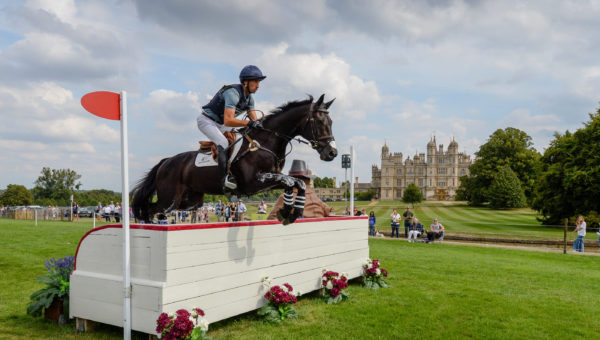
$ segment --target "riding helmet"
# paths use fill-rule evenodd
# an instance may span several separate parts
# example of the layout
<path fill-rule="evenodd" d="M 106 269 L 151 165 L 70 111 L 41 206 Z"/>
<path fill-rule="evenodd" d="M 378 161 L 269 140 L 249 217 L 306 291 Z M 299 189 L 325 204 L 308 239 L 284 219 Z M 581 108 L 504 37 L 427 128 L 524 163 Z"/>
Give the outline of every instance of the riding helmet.
<path fill-rule="evenodd" d="M 262 80 L 266 78 L 258 67 L 253 65 L 246 65 L 241 71 L 239 76 L 240 82 L 242 82 L 248 80 Z"/>

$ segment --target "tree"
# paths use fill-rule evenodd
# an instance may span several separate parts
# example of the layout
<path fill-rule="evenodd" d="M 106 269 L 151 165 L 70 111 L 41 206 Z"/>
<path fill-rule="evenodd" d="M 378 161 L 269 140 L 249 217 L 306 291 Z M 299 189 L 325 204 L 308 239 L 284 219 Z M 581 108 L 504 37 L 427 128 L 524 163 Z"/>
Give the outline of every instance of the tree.
<path fill-rule="evenodd" d="M 41 170 L 41 174 L 35 182 L 35 186 L 33 189 L 33 194 L 36 202 L 41 203 L 44 205 L 56 204 L 61 205 L 66 205 L 70 204 L 70 195 L 74 193 L 81 185 L 81 183 L 77 181 L 82 177 L 73 170 L 67 169 L 52 169 L 45 167 Z"/>
<path fill-rule="evenodd" d="M 325 178 L 315 177 L 313 181 L 314 187 L 321 188 L 334 188 L 336 184 L 333 178 L 323 177 Z"/>
<path fill-rule="evenodd" d="M 413 204 L 422 202 L 423 198 L 422 192 L 421 191 L 419 187 L 414 183 L 410 183 L 406 188 L 404 191 L 402 199 L 404 203 L 411 203 Z"/>
<path fill-rule="evenodd" d="M 95 189 L 93 190 L 76 192 L 74 195 L 74 200 L 81 206 L 95 206 L 99 202 L 105 205 L 111 201 L 116 202 L 121 202 L 122 198 L 121 193 L 115 192 L 110 190 L 102 189 Z"/>
<path fill-rule="evenodd" d="M 494 209 L 519 208 L 525 206 L 525 197 L 520 181 L 512 169 L 507 165 L 501 167 L 501 168 L 494 178 L 488 192 L 488 196 L 490 203 L 490 207 Z"/>
<path fill-rule="evenodd" d="M 24 185 L 9 184 L 4 192 L 0 196 L 0 205 L 12 206 L 31 205 L 35 199 L 32 194 Z"/>
<path fill-rule="evenodd" d="M 544 222 L 550 224 L 560 224 L 563 219 L 579 214 L 585 215 L 600 212 L 600 153 L 600 109 L 594 114 L 590 114 L 590 121 L 585 123 L 583 127 L 573 133 L 566 131 L 563 135 L 556 133 L 554 139 L 544 153 L 541 159 L 542 169 L 536 188 L 532 207 L 542 214 Z"/>
<path fill-rule="evenodd" d="M 460 197 L 468 199 L 470 205 L 480 205 L 489 201 L 488 192 L 494 177 L 503 166 L 509 166 L 521 182 L 521 186 L 528 201 L 532 199 L 537 176 L 540 168 L 540 154 L 533 148 L 532 139 L 525 132 L 515 128 L 508 127 L 503 130 L 499 129 L 494 132 L 486 143 L 482 145 L 476 155 L 476 159 L 470 167 L 470 175 L 461 179 Z"/>

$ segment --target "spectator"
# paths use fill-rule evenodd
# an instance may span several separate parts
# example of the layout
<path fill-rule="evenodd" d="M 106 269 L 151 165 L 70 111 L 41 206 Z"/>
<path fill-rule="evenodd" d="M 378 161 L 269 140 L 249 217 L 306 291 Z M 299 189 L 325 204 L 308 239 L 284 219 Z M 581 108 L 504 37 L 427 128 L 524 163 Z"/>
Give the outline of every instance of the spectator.
<path fill-rule="evenodd" d="M 237 222 L 238 220 L 238 215 L 237 206 L 235 202 L 232 202 L 231 205 L 231 218 L 233 222 Z"/>
<path fill-rule="evenodd" d="M 103 211 L 103 207 L 101 203 L 102 202 L 98 202 L 98 204 L 95 211 L 97 220 L 100 221 L 102 216 Z"/>
<path fill-rule="evenodd" d="M 300 179 L 304 182 L 306 188 L 305 191 L 305 202 L 301 218 L 312 218 L 325 217 L 330 216 L 331 208 L 318 197 L 310 184 L 312 179 L 316 177 L 309 172 L 305 161 L 301 160 L 293 160 L 291 167 L 288 174 L 293 177 Z M 268 217 L 269 220 L 277 220 L 277 213 L 284 207 L 283 198 L 283 194 L 281 194 L 278 199 L 273 209 L 270 213 Z M 295 188 L 293 196 L 295 200 L 297 194 L 297 190 Z M 350 216 L 348 207 L 348 212 L 347 216 Z"/>
<path fill-rule="evenodd" d="M 198 211 L 198 209 L 193 209 L 191 212 L 191 219 L 190 223 L 196 223 L 197 219 Z"/>
<path fill-rule="evenodd" d="M 209 210 L 206 208 L 204 208 L 204 221 L 205 223 L 209 223 Z"/>
<path fill-rule="evenodd" d="M 346 207 L 345 212 L 344 210 L 343 216 L 351 216 L 350 207 L 348 207 L 350 206 Z"/>
<path fill-rule="evenodd" d="M 361 214 L 361 212 L 355 207 L 353 211 L 353 216 L 360 216 Z"/>
<path fill-rule="evenodd" d="M 79 207 L 77 203 L 78 202 L 73 202 L 73 208 L 72 206 L 73 212 L 73 217 L 72 221 L 74 222 L 77 221 L 78 223 L 79 219 L 78 213 Z"/>
<path fill-rule="evenodd" d="M 245 213 L 247 212 L 247 209 L 245 205 L 240 198 L 238 201 L 238 220 L 240 221 L 244 221 L 245 217 Z"/>
<path fill-rule="evenodd" d="M 399 238 L 399 223 L 402 217 L 398 214 L 396 209 L 393 209 L 393 212 L 390 217 L 391 219 L 391 224 L 392 232 L 391 236 L 392 238 L 394 237 L 394 233 L 396 234 L 396 238 Z"/>
<path fill-rule="evenodd" d="M 215 207 L 215 213 L 217 217 L 217 221 L 220 222 L 224 221 L 223 220 L 224 215 L 223 217 L 224 206 L 221 200 L 219 200 Z"/>
<path fill-rule="evenodd" d="M 376 218 L 374 212 L 375 211 L 370 211 L 369 216 L 369 236 L 375 236 L 375 232 Z"/>
<path fill-rule="evenodd" d="M 225 205 L 224 210 L 224 216 L 225 222 L 229 222 L 229 221 L 231 214 L 231 208 L 230 203 L 229 203 Z"/>
<path fill-rule="evenodd" d="M 402 218 L 404 221 L 405 237 L 409 238 L 408 237 L 408 235 L 409 227 L 413 225 L 413 220 L 414 214 L 410 211 L 410 207 L 408 206 L 407 205 L 406 211 L 403 213 Z"/>
<path fill-rule="evenodd" d="M 428 242 L 433 243 L 435 239 L 440 239 L 440 243 L 443 238 L 444 233 L 444 229 L 445 229 L 441 223 L 439 223 L 437 218 L 435 218 L 433 222 L 434 223 L 430 225 L 430 229 L 427 233 Z"/>
<path fill-rule="evenodd" d="M 261 201 L 258 205 L 258 209 L 257 213 L 260 214 L 266 214 L 267 212 L 266 213 L 267 206 L 263 199 L 261 199 Z"/>
<path fill-rule="evenodd" d="M 416 217 L 413 219 L 413 223 L 409 228 L 408 242 L 416 242 L 418 237 L 419 236 L 420 236 L 423 230 L 423 227 Z"/>
<path fill-rule="evenodd" d="M 111 209 L 109 205 L 108 205 L 103 208 L 103 217 L 104 217 L 106 222 L 111 222 Z"/>
<path fill-rule="evenodd" d="M 583 216 L 579 215 L 577 220 L 577 224 L 575 229 L 574 232 L 577 232 L 577 237 L 574 242 L 573 245 L 573 249 L 578 252 L 584 252 L 584 241 L 583 239 L 586 234 L 586 223 L 584 220 Z"/>
<path fill-rule="evenodd" d="M 116 224 L 120 222 L 121 214 L 121 208 L 120 203 L 117 203 L 115 207 L 114 216 Z"/>
<path fill-rule="evenodd" d="M 114 218 L 115 210 L 115 206 L 113 201 L 111 201 L 109 205 L 110 209 L 110 216 L 109 221 L 113 219 Z"/>

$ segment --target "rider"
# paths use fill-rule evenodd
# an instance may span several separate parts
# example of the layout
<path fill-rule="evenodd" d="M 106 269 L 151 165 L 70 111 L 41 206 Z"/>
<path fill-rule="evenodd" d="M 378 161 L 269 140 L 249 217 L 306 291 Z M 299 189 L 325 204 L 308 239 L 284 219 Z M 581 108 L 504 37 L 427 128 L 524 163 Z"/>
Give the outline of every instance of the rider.
<path fill-rule="evenodd" d="M 251 65 L 247 65 L 241 71 L 239 76 L 240 84 L 235 84 L 223 86 L 215 95 L 208 104 L 202 107 L 202 112 L 197 119 L 197 123 L 199 130 L 217 145 L 218 153 L 218 167 L 222 178 L 223 191 L 237 189 L 237 184 L 232 176 L 227 174 L 228 153 L 224 151 L 228 146 L 228 142 L 222 132 L 231 130 L 236 127 L 262 128 L 262 123 L 257 118 L 254 108 L 254 100 L 253 95 L 259 88 L 259 82 L 266 78 L 258 67 Z M 250 120 L 240 120 L 235 117 L 241 114 L 246 111 Z"/>

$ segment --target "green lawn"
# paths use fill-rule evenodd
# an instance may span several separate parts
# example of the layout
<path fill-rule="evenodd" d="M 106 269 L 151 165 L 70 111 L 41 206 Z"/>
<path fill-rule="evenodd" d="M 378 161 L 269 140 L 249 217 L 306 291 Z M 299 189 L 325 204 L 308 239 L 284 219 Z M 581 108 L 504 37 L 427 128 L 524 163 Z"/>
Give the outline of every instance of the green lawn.
<path fill-rule="evenodd" d="M 454 234 L 506 238 L 543 239 L 563 240 L 563 229 L 559 226 L 544 226 L 535 218 L 539 215 L 529 208 L 504 210 L 495 210 L 484 207 L 472 207 L 462 202 L 429 202 L 425 201 L 411 209 L 424 226 L 428 228 L 436 216 L 445 227 L 447 234 Z M 377 228 L 381 230 L 391 230 L 390 223 L 390 215 L 395 207 L 401 215 L 406 209 L 407 204 L 399 201 L 380 201 L 372 206 L 368 206 L 369 202 L 355 202 L 355 206 L 360 209 L 365 208 L 368 214 L 372 209 L 375 213 L 377 220 Z M 344 211 L 345 202 L 334 202 L 330 204 L 340 213 Z M 569 234 L 569 239 L 573 236 Z"/>
<path fill-rule="evenodd" d="M 600 333 L 597 285 L 600 279 L 599 257 L 584 256 L 443 244 L 411 244 L 394 240 L 370 239 L 371 257 L 380 259 L 384 268 L 389 270 L 392 289 L 373 291 L 364 289 L 355 281 L 349 287 L 351 300 L 339 305 L 326 305 L 313 295 L 303 296 L 297 306 L 301 318 L 276 326 L 264 324 L 250 314 L 211 325 L 209 335 L 216 339 L 316 339 L 461 338 L 575 338 L 586 339 L 597 338 Z M 74 325 L 61 327 L 41 319 L 27 316 L 25 310 L 30 294 L 41 287 L 34 279 L 46 272 L 43 263 L 46 258 L 74 254 L 79 240 L 89 228 L 89 223 L 42 222 L 36 227 L 32 221 L 19 221 L 0 219 L 0 283 L 4 289 L 0 290 L 0 339 L 119 339 L 122 334 L 121 328 L 105 326 L 90 334 L 74 335 Z M 135 334 L 134 338 L 145 339 L 142 334 Z"/>

